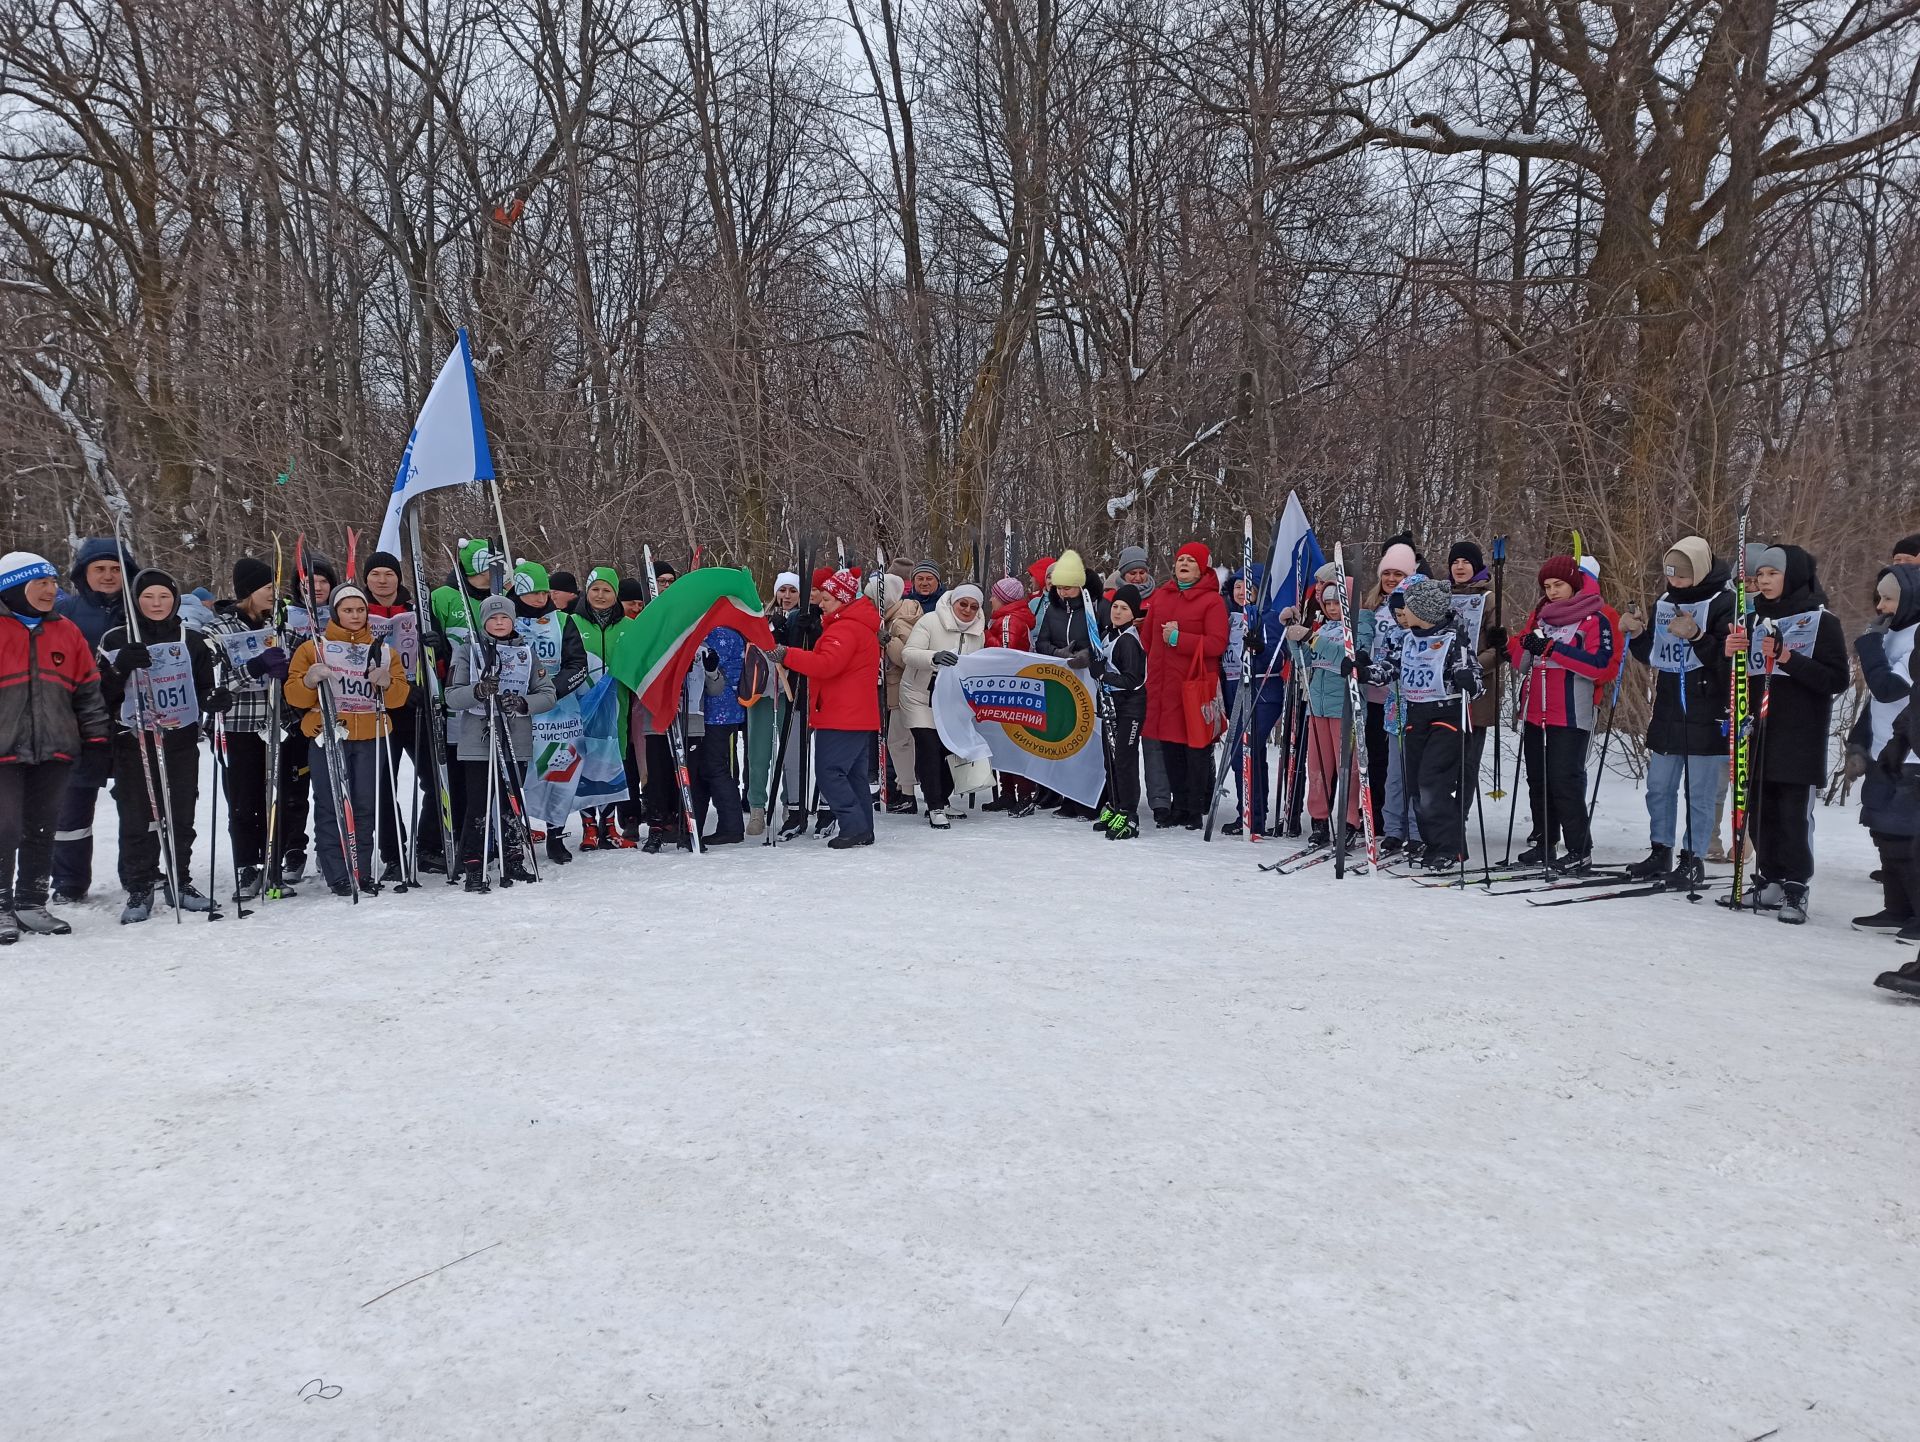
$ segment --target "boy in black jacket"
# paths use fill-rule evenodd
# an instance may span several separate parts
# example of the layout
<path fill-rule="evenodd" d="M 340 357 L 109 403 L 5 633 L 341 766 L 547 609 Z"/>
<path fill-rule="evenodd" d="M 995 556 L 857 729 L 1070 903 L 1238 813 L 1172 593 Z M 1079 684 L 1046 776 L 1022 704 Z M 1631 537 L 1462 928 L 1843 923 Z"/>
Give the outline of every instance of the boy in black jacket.
<path fill-rule="evenodd" d="M 1123 840 L 1139 836 L 1137 817 L 1140 793 L 1141 736 L 1146 710 L 1145 686 L 1146 656 L 1135 625 L 1145 606 L 1137 587 L 1122 584 L 1114 593 L 1109 610 L 1110 633 L 1097 668 L 1099 683 L 1110 700 L 1113 732 L 1109 739 L 1108 811 L 1105 828 L 1108 839 Z"/>

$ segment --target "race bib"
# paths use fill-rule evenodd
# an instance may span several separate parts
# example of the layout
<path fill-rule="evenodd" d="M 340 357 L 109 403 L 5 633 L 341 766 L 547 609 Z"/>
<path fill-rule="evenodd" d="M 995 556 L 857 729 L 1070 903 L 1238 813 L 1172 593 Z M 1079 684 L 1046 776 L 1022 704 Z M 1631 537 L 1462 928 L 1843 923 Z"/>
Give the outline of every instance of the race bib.
<path fill-rule="evenodd" d="M 1673 635 L 1669 627 L 1679 614 L 1684 613 L 1691 617 L 1701 634 L 1705 633 L 1711 599 L 1679 604 L 1664 598 L 1656 604 L 1653 637 L 1649 661 L 1654 670 L 1670 674 L 1684 674 L 1700 669 L 1704 665 L 1695 652 L 1693 640 Z"/>
<path fill-rule="evenodd" d="M 531 682 L 534 662 L 532 647 L 526 643 L 518 644 L 506 643 L 496 646 L 494 660 L 501 694 L 526 695 Z M 487 706 L 483 703 L 470 708 L 468 714 L 483 716 L 487 714 Z M 482 661 L 482 655 L 476 647 L 475 662 Z"/>
<path fill-rule="evenodd" d="M 404 668 L 410 673 L 416 670 L 419 654 L 419 623 L 417 613 L 403 612 L 392 616 L 368 615 L 368 625 L 376 638 L 384 639 L 391 650 L 400 657 Z"/>
<path fill-rule="evenodd" d="M 1311 667 L 1316 670 L 1338 672 L 1344 659 L 1345 649 L 1345 630 L 1343 621 L 1326 620 L 1322 622 L 1312 641 L 1314 646 Z M 1337 645 L 1339 649 L 1323 657 L 1318 641 L 1325 639 Z"/>
<path fill-rule="evenodd" d="M 550 671 L 557 671 L 560 663 L 563 641 L 561 619 L 556 612 L 537 618 L 519 618 L 516 622 L 516 631 L 532 648 L 534 656 Z"/>
<path fill-rule="evenodd" d="M 314 633 L 314 627 L 308 611 L 304 606 L 293 605 L 288 607 L 285 614 L 285 622 L 287 629 L 303 637 L 311 637 Z M 331 621 L 331 607 L 323 604 L 317 608 L 320 625 L 323 629 Z"/>
<path fill-rule="evenodd" d="M 1773 620 L 1772 624 L 1782 650 L 1803 657 L 1809 657 L 1813 654 L 1823 610 L 1817 609 Z M 1750 676 L 1764 675 L 1766 667 L 1760 640 L 1759 625 L 1757 621 L 1750 633 L 1748 662 Z"/>
<path fill-rule="evenodd" d="M 218 638 L 230 666 L 239 669 L 258 656 L 265 650 L 274 633 L 269 627 L 258 630 L 239 632 L 216 632 L 210 633 Z"/>
<path fill-rule="evenodd" d="M 1565 626 L 1553 626 L 1542 623 L 1540 628 L 1550 640 L 1557 645 L 1562 644 L 1571 645 L 1578 640 L 1581 628 L 1581 623 L 1576 622 Z M 1555 657 L 1553 652 L 1550 650 L 1537 658 L 1536 665 L 1551 669 L 1566 669 Z"/>
<path fill-rule="evenodd" d="M 1222 659 L 1222 674 L 1224 679 L 1237 682 L 1243 674 L 1245 657 L 1246 616 L 1244 611 L 1236 610 L 1229 613 L 1229 634 L 1227 647 Z"/>
<path fill-rule="evenodd" d="M 1486 592 L 1476 593 L 1454 594 L 1451 601 L 1453 614 L 1462 624 L 1467 634 L 1469 648 L 1477 653 L 1488 598 Z"/>
<path fill-rule="evenodd" d="M 378 689 L 368 677 L 370 648 L 367 644 L 324 639 L 320 644 L 321 660 L 336 673 L 331 687 L 335 711 L 341 714 L 368 714 L 376 711 L 379 700 Z"/>
<path fill-rule="evenodd" d="M 161 642 L 148 645 L 152 665 L 130 676 L 120 710 L 120 720 L 129 730 L 168 731 L 196 723 L 199 713 L 189 653 L 184 642 Z"/>
<path fill-rule="evenodd" d="M 1454 638 L 1451 631 L 1432 636 L 1410 633 L 1403 645 L 1401 653 L 1400 690 L 1403 701 L 1413 704 L 1443 700 L 1448 693 L 1446 681 L 1446 660 Z"/>

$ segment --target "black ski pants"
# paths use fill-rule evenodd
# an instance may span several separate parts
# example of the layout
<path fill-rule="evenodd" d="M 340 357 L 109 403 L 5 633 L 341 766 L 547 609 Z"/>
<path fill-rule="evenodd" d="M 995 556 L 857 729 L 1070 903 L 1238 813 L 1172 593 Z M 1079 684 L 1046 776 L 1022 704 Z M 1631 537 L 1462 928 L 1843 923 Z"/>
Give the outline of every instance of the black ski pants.
<path fill-rule="evenodd" d="M 1461 733 L 1462 709 L 1457 700 L 1416 704 L 1408 709 L 1405 749 L 1408 789 L 1412 794 L 1421 841 L 1428 853 L 1456 859 L 1464 853 L 1464 799 L 1461 789 L 1462 759 L 1468 738 Z"/>
<path fill-rule="evenodd" d="M 127 731 L 116 731 L 112 739 L 115 796 L 119 826 L 118 878 L 130 896 L 151 892 L 163 877 L 161 835 L 153 820 L 156 807 L 172 831 L 174 876 L 188 878 L 193 853 L 198 789 L 200 728 L 196 725 L 164 733 L 161 739 L 162 762 L 156 763 L 151 742 Z M 150 797 L 146 780 L 149 768 L 164 765 L 164 787 L 159 795 Z M 154 787 L 163 786 L 159 769 L 152 772 Z"/>
<path fill-rule="evenodd" d="M 1870 833 L 1879 856 L 1884 910 L 1896 916 L 1904 916 L 1911 920 L 1920 919 L 1920 840 L 1876 831 Z"/>
<path fill-rule="evenodd" d="M 952 796 L 952 775 L 948 763 L 948 753 L 935 728 L 914 726 L 911 730 L 914 740 L 915 771 L 924 804 L 929 810 L 946 808 Z"/>
<path fill-rule="evenodd" d="M 310 838 L 308 832 L 312 778 L 310 760 L 312 743 L 296 725 L 287 730 L 281 739 L 278 786 L 279 801 L 276 844 L 281 856 L 272 860 L 271 869 L 278 876 L 280 861 L 290 854 L 308 852 Z"/>
<path fill-rule="evenodd" d="M 1530 722 L 1524 726 L 1522 737 L 1530 810 L 1534 826 L 1547 848 L 1563 838 L 1567 853 L 1584 857 L 1591 852 L 1591 838 L 1587 819 L 1586 758 L 1591 735 L 1588 730 L 1563 726 L 1543 726 Z"/>
<path fill-rule="evenodd" d="M 257 867 L 263 864 L 266 831 L 268 738 L 254 732 L 225 732 L 224 792 L 228 813 L 229 836 L 236 865 Z"/>
<path fill-rule="evenodd" d="M 57 819 L 74 763 L 61 760 L 29 765 L 13 763 L 0 764 L 0 909 L 26 908 L 46 905 Z"/>
<path fill-rule="evenodd" d="M 1812 880 L 1815 862 L 1811 851 L 1813 786 L 1809 785 L 1766 781 L 1750 776 L 1747 818 L 1755 849 L 1755 869 L 1766 881 L 1803 884 Z"/>
<path fill-rule="evenodd" d="M 710 806 L 717 814 L 715 838 L 740 838 L 744 836 L 744 817 L 739 786 L 732 765 L 735 739 L 740 729 L 738 724 L 718 725 L 708 722 L 703 735 L 693 741 L 690 759 L 690 787 L 696 823 L 703 835 Z"/>
<path fill-rule="evenodd" d="M 1137 822 L 1141 790 L 1141 737 L 1143 721 L 1137 717 L 1116 717 L 1112 726 L 1111 741 L 1111 762 L 1109 770 L 1109 801 L 1114 809 Z"/>

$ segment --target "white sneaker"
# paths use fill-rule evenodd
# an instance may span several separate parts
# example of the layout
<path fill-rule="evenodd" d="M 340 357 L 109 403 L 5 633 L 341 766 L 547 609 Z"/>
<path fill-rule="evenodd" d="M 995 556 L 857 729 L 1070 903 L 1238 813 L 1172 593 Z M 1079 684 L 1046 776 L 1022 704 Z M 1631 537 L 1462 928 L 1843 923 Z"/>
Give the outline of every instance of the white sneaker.
<path fill-rule="evenodd" d="M 931 808 L 927 813 L 928 824 L 936 829 L 950 829 L 950 819 L 946 811 L 938 808 Z"/>

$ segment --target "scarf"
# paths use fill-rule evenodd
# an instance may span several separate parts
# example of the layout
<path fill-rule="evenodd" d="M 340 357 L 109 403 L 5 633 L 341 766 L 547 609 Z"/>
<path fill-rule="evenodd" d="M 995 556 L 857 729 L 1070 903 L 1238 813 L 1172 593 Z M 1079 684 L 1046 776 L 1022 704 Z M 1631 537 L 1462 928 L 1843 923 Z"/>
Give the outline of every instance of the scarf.
<path fill-rule="evenodd" d="M 1541 624 L 1554 628 L 1576 625 L 1602 612 L 1603 602 L 1597 588 L 1587 588 L 1563 601 L 1543 601 L 1535 612 L 1535 619 Z"/>

